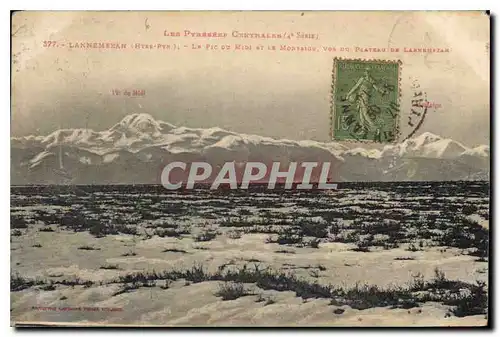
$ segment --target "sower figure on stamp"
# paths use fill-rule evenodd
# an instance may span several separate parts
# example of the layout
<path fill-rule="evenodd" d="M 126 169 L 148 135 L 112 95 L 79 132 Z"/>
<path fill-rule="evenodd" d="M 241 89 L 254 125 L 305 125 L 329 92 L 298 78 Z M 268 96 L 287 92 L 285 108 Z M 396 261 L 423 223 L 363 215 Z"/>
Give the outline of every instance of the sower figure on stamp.
<path fill-rule="evenodd" d="M 355 104 L 355 109 L 357 113 L 358 122 L 363 132 L 369 132 L 374 130 L 375 124 L 370 116 L 370 99 L 372 95 L 373 88 L 374 89 L 383 95 L 387 94 L 387 90 L 379 86 L 375 79 L 370 74 L 370 67 L 365 69 L 364 75 L 358 79 L 356 83 L 348 93 L 346 96 L 346 100 Z"/>

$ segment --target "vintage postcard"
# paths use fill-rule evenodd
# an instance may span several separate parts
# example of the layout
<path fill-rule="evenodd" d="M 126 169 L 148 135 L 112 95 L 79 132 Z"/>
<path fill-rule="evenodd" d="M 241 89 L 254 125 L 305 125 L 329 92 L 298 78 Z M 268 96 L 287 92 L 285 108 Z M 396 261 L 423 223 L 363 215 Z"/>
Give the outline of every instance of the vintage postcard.
<path fill-rule="evenodd" d="M 21 11 L 12 13 L 11 82 L 11 326 L 316 327 L 413 327 L 488 326 L 490 215 L 490 16 L 482 11 L 389 11 L 385 12 L 283 11 L 185 12 L 137 11 L 81 12 Z"/>

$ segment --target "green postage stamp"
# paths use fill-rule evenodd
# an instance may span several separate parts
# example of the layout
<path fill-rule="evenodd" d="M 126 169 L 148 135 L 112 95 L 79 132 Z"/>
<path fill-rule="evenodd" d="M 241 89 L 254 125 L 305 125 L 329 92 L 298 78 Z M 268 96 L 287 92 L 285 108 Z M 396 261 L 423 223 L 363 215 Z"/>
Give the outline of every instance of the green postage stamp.
<path fill-rule="evenodd" d="M 333 140 L 388 143 L 397 141 L 399 123 L 400 75 L 401 61 L 346 59 L 335 58 L 333 68 L 331 112 L 331 135 Z"/>

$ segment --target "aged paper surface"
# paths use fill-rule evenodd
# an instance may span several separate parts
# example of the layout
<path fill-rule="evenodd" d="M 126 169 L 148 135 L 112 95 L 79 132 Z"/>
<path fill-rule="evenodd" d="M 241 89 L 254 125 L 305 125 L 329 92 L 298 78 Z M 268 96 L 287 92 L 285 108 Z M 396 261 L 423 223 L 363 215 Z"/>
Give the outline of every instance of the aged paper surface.
<path fill-rule="evenodd" d="M 104 12 L 27 12 L 15 12 L 12 21 L 11 224 L 11 321 L 13 325 L 254 326 L 487 326 L 489 218 L 490 68 L 490 17 L 483 12 Z M 272 171 L 276 162 L 282 171 L 294 167 L 290 177 Z"/>

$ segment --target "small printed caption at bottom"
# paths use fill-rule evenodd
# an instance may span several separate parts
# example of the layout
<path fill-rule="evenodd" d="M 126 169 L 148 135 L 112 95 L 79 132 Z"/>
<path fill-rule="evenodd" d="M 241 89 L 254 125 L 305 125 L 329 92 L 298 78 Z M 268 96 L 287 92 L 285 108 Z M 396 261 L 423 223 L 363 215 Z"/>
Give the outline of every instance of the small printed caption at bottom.
<path fill-rule="evenodd" d="M 33 305 L 32 310 L 43 311 L 55 311 L 59 312 L 66 311 L 64 312 L 71 311 L 77 311 L 98 312 L 119 312 L 123 311 L 123 308 L 107 307 L 48 307 L 34 306 Z"/>

